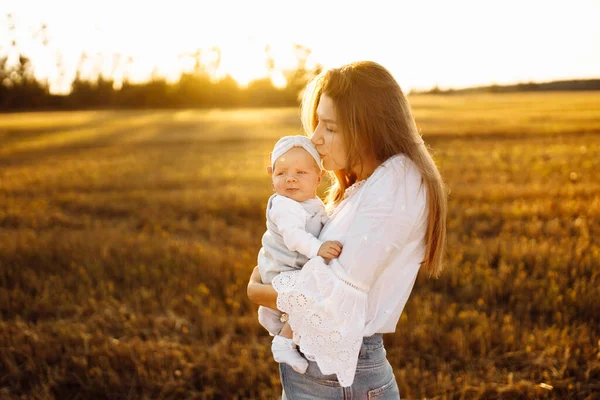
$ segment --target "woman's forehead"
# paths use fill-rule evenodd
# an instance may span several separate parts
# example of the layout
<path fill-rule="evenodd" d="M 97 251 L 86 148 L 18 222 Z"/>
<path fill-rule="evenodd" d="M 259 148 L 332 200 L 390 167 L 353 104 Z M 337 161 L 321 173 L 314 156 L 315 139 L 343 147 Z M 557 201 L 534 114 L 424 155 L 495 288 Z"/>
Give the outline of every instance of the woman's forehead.
<path fill-rule="evenodd" d="M 316 112 L 318 117 L 323 120 L 327 120 L 330 122 L 335 122 L 335 111 L 333 102 L 331 98 L 324 94 L 323 93 L 320 97 Z"/>

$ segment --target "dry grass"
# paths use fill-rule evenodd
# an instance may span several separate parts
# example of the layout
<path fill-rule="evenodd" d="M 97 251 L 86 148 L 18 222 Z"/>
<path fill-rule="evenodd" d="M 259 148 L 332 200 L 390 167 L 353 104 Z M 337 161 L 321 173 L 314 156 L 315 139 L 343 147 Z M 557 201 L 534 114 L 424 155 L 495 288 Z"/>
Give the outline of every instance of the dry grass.
<path fill-rule="evenodd" d="M 205 111 L 106 112 L 0 115 L 0 397 L 9 399 L 274 398 L 281 392 L 277 366 L 271 359 L 268 334 L 256 322 L 256 307 L 245 298 L 245 285 L 256 258 L 264 228 L 264 205 L 271 191 L 268 176 L 263 173 L 271 147 L 279 136 L 300 131 L 296 110 Z M 403 398 L 598 398 L 600 384 L 600 95 L 566 93 L 547 95 L 483 95 L 411 98 L 417 121 L 450 188 L 447 269 L 439 280 L 419 279 L 395 333 L 384 338 Z"/>

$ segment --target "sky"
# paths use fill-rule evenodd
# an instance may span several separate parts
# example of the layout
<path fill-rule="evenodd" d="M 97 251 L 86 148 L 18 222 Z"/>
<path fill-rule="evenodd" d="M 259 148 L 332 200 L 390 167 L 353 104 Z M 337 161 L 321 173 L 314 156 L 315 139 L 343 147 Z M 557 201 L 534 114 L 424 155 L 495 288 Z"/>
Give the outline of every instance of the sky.
<path fill-rule="evenodd" d="M 231 75 L 243 85 L 252 79 L 266 76 L 264 49 L 268 44 L 277 69 L 289 68 L 295 64 L 293 45 L 298 44 L 310 49 L 309 65 L 319 63 L 325 67 L 333 67 L 357 60 L 374 60 L 389 69 L 404 89 L 455 88 L 483 85 L 600 77 L 600 0 L 505 0 L 501 1 L 471 0 L 436 1 L 430 0 L 304 0 L 300 1 L 272 0 L 187 0 L 152 1 L 128 0 L 105 0 L 98 2 L 83 0 L 0 0 L 0 54 L 15 58 L 16 51 L 10 41 L 15 40 L 19 50 L 31 58 L 39 78 L 48 80 L 54 92 L 64 91 L 72 79 L 84 52 L 89 56 L 81 68 L 85 74 L 100 70 L 120 80 L 126 74 L 133 81 L 148 79 L 153 73 L 176 79 L 182 69 L 190 69 L 195 61 L 189 55 L 199 49 L 208 57 L 213 46 L 221 48 L 221 61 L 217 76 Z M 46 24 L 47 46 L 43 45 L 42 24 Z"/>

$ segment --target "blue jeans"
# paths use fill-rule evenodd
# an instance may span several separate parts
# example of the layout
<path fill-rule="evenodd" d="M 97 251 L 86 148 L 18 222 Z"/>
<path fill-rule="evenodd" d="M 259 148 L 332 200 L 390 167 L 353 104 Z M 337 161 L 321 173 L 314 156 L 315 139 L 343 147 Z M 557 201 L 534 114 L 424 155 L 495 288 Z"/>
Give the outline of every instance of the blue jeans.
<path fill-rule="evenodd" d="M 284 391 L 281 399 L 286 400 L 325 399 L 350 399 L 354 400 L 365 399 L 400 399 L 399 390 L 391 366 L 386 358 L 386 354 L 381 333 L 369 337 L 365 337 L 359 355 L 356 373 L 352 386 L 345 388 L 341 387 L 335 375 L 323 375 L 315 362 L 309 361 L 309 365 L 305 374 L 296 373 L 288 364 L 280 364 L 280 375 Z"/>

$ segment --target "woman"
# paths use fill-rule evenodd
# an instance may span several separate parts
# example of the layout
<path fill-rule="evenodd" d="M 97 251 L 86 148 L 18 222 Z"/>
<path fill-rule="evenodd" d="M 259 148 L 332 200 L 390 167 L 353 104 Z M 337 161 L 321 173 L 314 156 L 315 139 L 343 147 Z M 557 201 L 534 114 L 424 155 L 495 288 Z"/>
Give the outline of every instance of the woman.
<path fill-rule="evenodd" d="M 344 247 L 338 259 L 328 260 L 318 257 L 310 259 L 300 271 L 282 273 L 269 285 L 262 284 L 255 268 L 248 286 L 248 296 L 253 302 L 285 312 L 294 333 L 294 342 L 310 362 L 306 374 L 299 374 L 285 364 L 279 365 L 285 399 L 324 398 L 399 398 L 398 387 L 384 350 L 381 333 L 393 333 L 421 266 L 430 277 L 441 273 L 446 231 L 446 190 L 435 164 L 418 132 L 407 100 L 396 81 L 386 69 L 374 62 L 357 62 L 323 72 L 308 85 L 302 104 L 303 127 L 322 156 L 323 168 L 331 172 L 334 184 L 328 190 L 326 201 L 331 217 L 318 239 L 340 241 Z"/>

